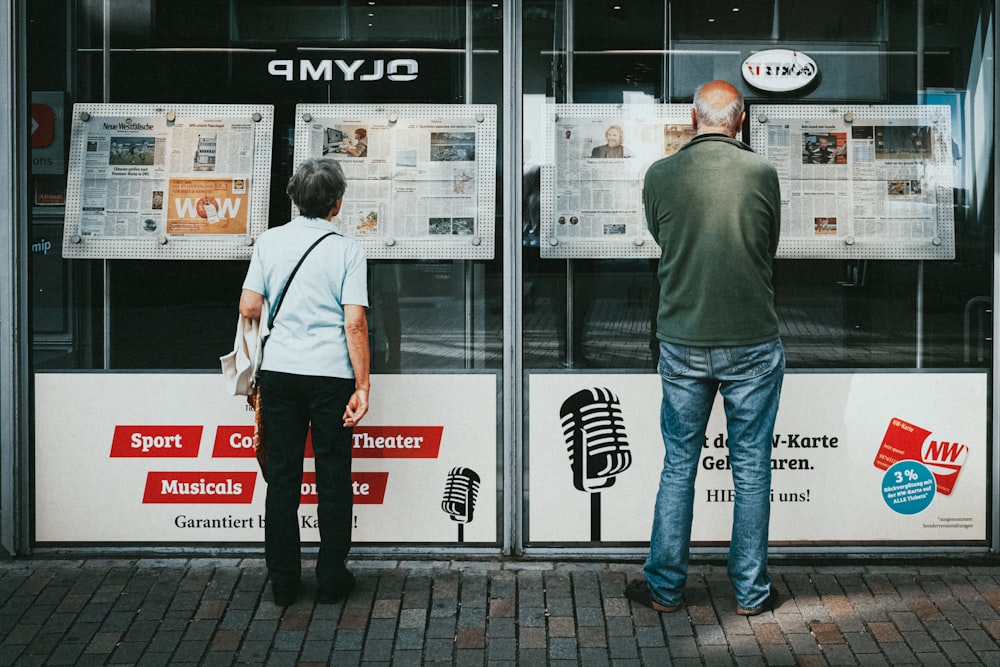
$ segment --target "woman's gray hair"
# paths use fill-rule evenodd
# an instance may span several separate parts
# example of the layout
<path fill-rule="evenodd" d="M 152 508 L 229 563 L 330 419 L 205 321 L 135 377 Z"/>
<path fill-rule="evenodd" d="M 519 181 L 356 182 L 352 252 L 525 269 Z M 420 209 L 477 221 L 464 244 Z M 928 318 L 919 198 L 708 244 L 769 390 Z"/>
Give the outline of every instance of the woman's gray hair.
<path fill-rule="evenodd" d="M 695 91 L 693 105 L 699 125 L 722 127 L 739 130 L 737 124 L 744 109 L 744 99 L 742 94 L 737 91 L 736 97 L 731 99 L 728 104 L 721 105 L 728 96 L 717 90 L 703 91 L 707 84 L 701 86 Z"/>
<path fill-rule="evenodd" d="M 339 163 L 330 158 L 310 158 L 301 163 L 289 181 L 285 191 L 303 216 L 321 218 L 326 217 L 346 191 L 346 178 Z"/>

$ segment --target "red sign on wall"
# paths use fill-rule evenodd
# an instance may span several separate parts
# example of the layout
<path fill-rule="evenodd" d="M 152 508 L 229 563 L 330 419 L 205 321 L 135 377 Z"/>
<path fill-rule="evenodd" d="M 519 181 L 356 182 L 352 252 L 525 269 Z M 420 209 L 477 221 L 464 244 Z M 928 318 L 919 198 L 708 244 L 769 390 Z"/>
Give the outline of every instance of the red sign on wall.
<path fill-rule="evenodd" d="M 53 110 L 48 104 L 32 104 L 31 145 L 32 148 L 44 148 L 48 146 L 53 142 L 55 134 L 55 115 Z"/>

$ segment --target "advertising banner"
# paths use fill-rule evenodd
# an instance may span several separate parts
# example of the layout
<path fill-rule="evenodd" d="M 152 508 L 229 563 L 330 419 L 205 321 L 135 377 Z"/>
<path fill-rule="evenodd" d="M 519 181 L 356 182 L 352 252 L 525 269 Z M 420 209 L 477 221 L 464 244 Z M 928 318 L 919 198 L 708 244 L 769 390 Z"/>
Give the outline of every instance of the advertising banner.
<path fill-rule="evenodd" d="M 860 544 L 983 543 L 987 534 L 987 377 L 985 373 L 922 372 L 918 373 L 788 373 L 785 379 L 773 442 L 771 544 L 852 543 Z M 527 543 L 536 545 L 554 543 L 648 543 L 664 450 L 659 424 L 661 390 L 658 375 L 623 375 L 531 374 L 529 382 L 530 423 L 527 462 Z M 702 545 L 729 542 L 734 496 L 723 403 L 718 398 L 708 426 L 696 482 L 692 540 Z"/>
<path fill-rule="evenodd" d="M 166 224 L 167 234 L 246 234 L 248 204 L 246 179 L 222 179 L 176 178 L 170 180 L 170 196 Z"/>
<path fill-rule="evenodd" d="M 36 374 L 35 538 L 38 543 L 242 543 L 263 541 L 265 484 L 252 449 L 253 415 L 244 397 L 227 396 L 220 375 L 116 374 Z M 492 374 L 374 376 L 371 410 L 353 436 L 354 543 L 416 543 L 493 545 L 498 542 L 496 377 Z M 300 510 L 302 542 L 318 542 L 317 497 L 311 445 L 307 444 Z"/>

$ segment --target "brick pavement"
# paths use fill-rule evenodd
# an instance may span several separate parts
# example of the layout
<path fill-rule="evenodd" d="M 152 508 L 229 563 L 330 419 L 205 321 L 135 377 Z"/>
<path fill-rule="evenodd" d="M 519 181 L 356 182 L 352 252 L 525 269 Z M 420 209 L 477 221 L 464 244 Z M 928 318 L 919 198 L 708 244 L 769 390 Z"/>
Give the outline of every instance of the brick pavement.
<path fill-rule="evenodd" d="M 693 564 L 684 610 L 665 616 L 631 604 L 620 594 L 627 580 L 641 576 L 639 563 L 593 563 L 479 560 L 431 561 L 354 560 L 359 585 L 344 604 L 315 605 L 315 584 L 306 578 L 298 603 L 284 610 L 272 604 L 262 559 L 225 558 L 103 559 L 65 560 L 35 558 L 0 561 L 0 665 L 344 665 L 779 665 L 1000 665 L 1000 563 L 890 565 L 875 561 L 830 566 L 774 564 L 771 572 L 782 598 L 776 610 L 751 618 L 738 617 L 723 565 Z"/>

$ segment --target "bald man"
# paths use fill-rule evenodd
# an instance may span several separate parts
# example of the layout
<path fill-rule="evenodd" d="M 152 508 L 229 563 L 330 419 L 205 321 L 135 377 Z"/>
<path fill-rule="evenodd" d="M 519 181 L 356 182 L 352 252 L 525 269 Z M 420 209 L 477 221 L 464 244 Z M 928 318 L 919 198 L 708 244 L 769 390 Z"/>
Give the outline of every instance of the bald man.
<path fill-rule="evenodd" d="M 745 118 L 743 96 L 726 81 L 712 81 L 698 88 L 693 99 L 692 121 L 697 135 L 677 153 L 654 163 L 645 174 L 643 198 L 648 227 L 661 249 L 658 267 L 659 301 L 656 322 L 662 395 L 660 419 L 665 455 L 655 506 L 649 556 L 644 567 L 644 579 L 631 582 L 624 592 L 630 600 L 664 613 L 680 610 L 688 571 L 696 474 L 706 437 L 706 428 L 717 392 L 723 395 L 728 433 L 728 455 L 736 492 L 728 564 L 739 615 L 753 616 L 772 609 L 777 597 L 767 570 L 772 438 L 785 365 L 772 288 L 772 261 L 779 241 L 780 195 L 776 170 L 737 138 Z"/>

